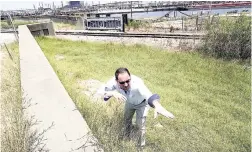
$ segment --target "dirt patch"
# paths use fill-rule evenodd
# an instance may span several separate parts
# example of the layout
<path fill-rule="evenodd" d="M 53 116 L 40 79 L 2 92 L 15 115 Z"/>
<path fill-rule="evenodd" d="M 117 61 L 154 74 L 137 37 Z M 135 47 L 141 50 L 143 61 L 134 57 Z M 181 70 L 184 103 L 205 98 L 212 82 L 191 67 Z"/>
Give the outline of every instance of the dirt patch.
<path fill-rule="evenodd" d="M 98 80 L 93 79 L 89 79 L 87 80 L 82 80 L 78 82 L 78 83 L 82 90 L 82 93 L 86 95 L 88 97 L 93 101 L 103 101 L 103 92 L 105 85 L 105 84 Z"/>
<path fill-rule="evenodd" d="M 57 54 L 56 56 L 55 54 L 55 59 L 58 60 L 63 60 L 65 57 L 63 55 Z"/>
<path fill-rule="evenodd" d="M 1 45 L 0 56 L 0 73 L 2 74 L 2 65 L 3 67 L 2 63 L 3 65 L 3 60 L 6 56 L 6 54 L 7 53 L 3 52 L 3 48 Z M 0 78 L 0 89 L 1 87 L 1 82 L 2 76 Z M 1 99 L 1 95 L 0 97 Z"/>
<path fill-rule="evenodd" d="M 5 44 L 4 43 L 8 44 L 13 42 L 17 39 L 15 39 L 15 35 L 12 33 L 1 33 L 0 44 L 1 45 Z"/>

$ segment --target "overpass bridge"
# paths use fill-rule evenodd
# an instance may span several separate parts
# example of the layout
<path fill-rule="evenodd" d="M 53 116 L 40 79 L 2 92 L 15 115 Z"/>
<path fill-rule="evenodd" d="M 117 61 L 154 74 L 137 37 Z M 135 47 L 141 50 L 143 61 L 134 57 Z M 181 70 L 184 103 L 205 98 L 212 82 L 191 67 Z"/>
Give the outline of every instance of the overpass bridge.
<path fill-rule="evenodd" d="M 251 6 L 251 2 L 249 1 L 227 2 L 223 2 L 219 1 L 215 2 L 207 2 L 197 1 L 189 2 L 191 1 L 179 2 L 172 2 L 166 1 L 162 2 L 154 2 L 146 4 L 141 3 L 138 1 L 122 1 L 124 2 L 120 2 L 101 4 L 93 5 L 91 8 L 87 9 L 66 10 L 62 10 L 56 15 L 68 15 L 73 16 L 77 15 L 82 16 L 83 14 L 87 14 L 87 16 L 96 15 L 116 14 L 133 13 L 155 12 L 158 11 L 188 11 L 193 10 L 212 9 L 233 8 L 243 7 L 250 8 Z"/>
<path fill-rule="evenodd" d="M 98 4 L 90 6 L 87 6 L 80 8 L 65 9 L 51 10 L 50 13 L 43 12 L 47 14 L 45 15 L 41 12 L 31 11 L 34 12 L 30 14 L 31 10 L 26 12 L 24 11 L 17 13 L 15 10 L 15 13 L 9 12 L 12 17 L 35 17 L 39 18 L 42 16 L 52 16 L 56 17 L 63 16 L 75 16 L 73 17 L 85 16 L 89 17 L 93 16 L 98 17 L 104 15 L 109 16 L 113 14 L 119 14 L 142 13 L 146 12 L 167 11 L 179 11 L 202 10 L 211 9 L 234 8 L 238 8 L 240 7 L 251 8 L 251 1 L 238 1 L 234 2 L 224 1 L 215 1 L 211 2 L 207 1 L 191 1 L 179 2 L 163 1 L 151 2 L 147 3 L 147 2 L 143 3 L 143 1 L 122 1 L 120 2 L 108 3 L 102 4 Z M 1 21 L 6 19 L 9 17 L 1 10 Z"/>

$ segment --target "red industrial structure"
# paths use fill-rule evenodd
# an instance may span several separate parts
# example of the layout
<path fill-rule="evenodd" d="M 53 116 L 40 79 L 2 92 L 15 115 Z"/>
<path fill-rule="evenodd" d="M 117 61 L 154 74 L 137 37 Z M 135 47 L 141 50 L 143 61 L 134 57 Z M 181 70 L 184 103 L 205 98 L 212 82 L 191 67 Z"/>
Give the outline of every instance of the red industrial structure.
<path fill-rule="evenodd" d="M 214 3 L 209 3 L 209 0 L 207 5 L 206 3 L 204 4 L 194 4 L 189 7 L 197 9 L 209 8 L 216 9 L 226 8 L 235 7 L 233 8 L 238 7 L 251 7 L 251 1 L 240 1 L 224 2 L 226 1 L 222 2 Z"/>

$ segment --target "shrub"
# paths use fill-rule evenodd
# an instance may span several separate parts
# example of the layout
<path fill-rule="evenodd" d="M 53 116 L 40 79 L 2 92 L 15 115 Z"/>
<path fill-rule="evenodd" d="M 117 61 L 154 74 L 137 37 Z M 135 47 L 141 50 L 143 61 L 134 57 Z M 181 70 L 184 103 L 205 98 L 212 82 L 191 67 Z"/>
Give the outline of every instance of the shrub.
<path fill-rule="evenodd" d="M 136 29 L 141 28 L 149 28 L 150 27 L 150 23 L 146 21 L 134 20 L 130 20 L 128 23 L 127 27 L 130 28 Z"/>
<path fill-rule="evenodd" d="M 242 15 L 241 16 L 234 18 L 225 18 L 219 19 L 219 23 L 211 24 L 207 23 L 207 24 L 206 28 L 207 32 L 205 39 L 204 39 L 202 47 L 200 47 L 200 51 L 201 51 L 205 54 L 216 57 L 216 58 L 231 59 L 250 59 L 251 39 L 251 22 L 250 17 L 249 17 Z"/>
<path fill-rule="evenodd" d="M 136 29 L 140 27 L 141 26 L 141 22 L 139 21 L 131 20 L 130 22 L 129 20 L 128 26 L 134 28 L 132 29 Z"/>

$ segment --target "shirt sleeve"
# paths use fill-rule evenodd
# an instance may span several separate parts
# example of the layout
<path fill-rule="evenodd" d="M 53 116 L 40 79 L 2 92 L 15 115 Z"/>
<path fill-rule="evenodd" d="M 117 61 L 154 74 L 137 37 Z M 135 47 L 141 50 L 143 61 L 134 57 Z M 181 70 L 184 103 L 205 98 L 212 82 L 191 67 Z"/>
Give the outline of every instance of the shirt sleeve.
<path fill-rule="evenodd" d="M 109 100 L 111 96 L 107 96 L 106 93 L 106 91 L 111 91 L 116 90 L 116 82 L 114 77 L 112 78 L 105 84 L 104 91 L 104 99 L 105 101 Z"/>
<path fill-rule="evenodd" d="M 116 82 L 114 77 L 110 79 L 105 85 L 105 91 L 112 91 L 116 89 Z"/>
<path fill-rule="evenodd" d="M 148 89 L 142 80 L 138 82 L 140 83 L 138 84 L 139 86 L 139 91 L 142 96 L 147 100 L 152 96 L 152 92 Z"/>

